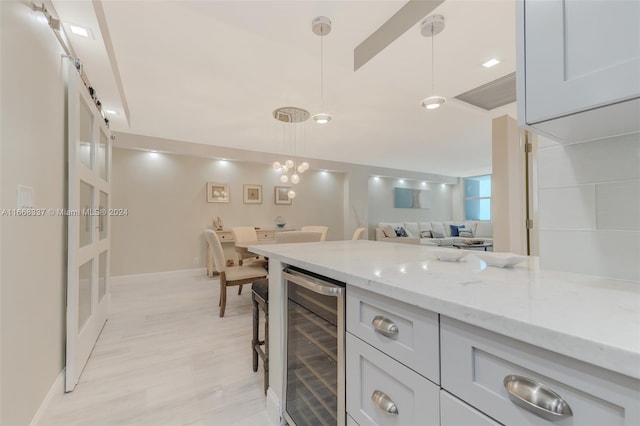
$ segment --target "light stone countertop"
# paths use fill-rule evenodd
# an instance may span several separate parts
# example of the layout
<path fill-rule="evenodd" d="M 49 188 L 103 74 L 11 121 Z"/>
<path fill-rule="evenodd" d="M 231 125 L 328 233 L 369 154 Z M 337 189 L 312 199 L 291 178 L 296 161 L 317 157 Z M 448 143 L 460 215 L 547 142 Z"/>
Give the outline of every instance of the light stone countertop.
<path fill-rule="evenodd" d="M 640 283 L 579 274 L 539 270 L 536 257 L 511 268 L 487 267 L 479 270 L 477 263 L 445 262 L 434 259 L 437 250 L 455 250 L 415 245 L 368 241 L 329 241 L 317 243 L 277 244 L 250 247 L 252 252 L 323 275 L 429 310 L 610 370 L 640 379 Z"/>

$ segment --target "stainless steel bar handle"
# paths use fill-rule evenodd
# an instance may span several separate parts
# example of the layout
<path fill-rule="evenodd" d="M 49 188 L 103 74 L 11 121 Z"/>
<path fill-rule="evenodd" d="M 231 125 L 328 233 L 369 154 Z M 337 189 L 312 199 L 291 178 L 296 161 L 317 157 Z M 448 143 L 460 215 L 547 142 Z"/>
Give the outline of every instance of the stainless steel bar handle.
<path fill-rule="evenodd" d="M 313 292 L 328 296 L 337 297 L 343 296 L 344 292 L 344 287 L 337 286 L 330 283 L 319 280 L 319 279 L 302 274 L 296 271 L 285 271 L 282 272 L 283 278 L 295 283 Z"/>
<path fill-rule="evenodd" d="M 371 398 L 374 404 L 375 405 L 386 413 L 386 414 L 396 416 L 400 414 L 396 405 L 383 391 L 376 390 L 372 393 Z"/>
<path fill-rule="evenodd" d="M 376 332 L 388 337 L 393 337 L 399 335 L 399 330 L 396 324 L 390 319 L 380 315 L 378 315 L 373 318 L 372 323 L 373 327 Z"/>
<path fill-rule="evenodd" d="M 568 403 L 555 392 L 546 386 L 532 379 L 516 375 L 508 375 L 504 377 L 503 384 L 509 395 L 509 397 L 513 403 L 541 417 L 551 421 L 563 419 L 573 415 L 572 411 Z"/>

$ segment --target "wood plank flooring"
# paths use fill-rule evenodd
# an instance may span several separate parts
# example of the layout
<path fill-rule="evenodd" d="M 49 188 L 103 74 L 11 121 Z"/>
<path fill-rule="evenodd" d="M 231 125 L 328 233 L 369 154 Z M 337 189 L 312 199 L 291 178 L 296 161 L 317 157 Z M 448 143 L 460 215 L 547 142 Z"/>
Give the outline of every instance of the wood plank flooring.
<path fill-rule="evenodd" d="M 74 392 L 55 397 L 39 423 L 47 425 L 269 425 L 262 384 L 263 377 L 262 364 L 255 374 L 251 367 L 251 286 L 245 284 L 242 295 L 238 296 L 236 287 L 229 289 L 225 317 L 218 318 L 219 283 L 217 279 L 209 279 L 205 276 L 169 277 L 163 278 L 137 278 L 111 285 L 112 302 L 111 314 Z"/>

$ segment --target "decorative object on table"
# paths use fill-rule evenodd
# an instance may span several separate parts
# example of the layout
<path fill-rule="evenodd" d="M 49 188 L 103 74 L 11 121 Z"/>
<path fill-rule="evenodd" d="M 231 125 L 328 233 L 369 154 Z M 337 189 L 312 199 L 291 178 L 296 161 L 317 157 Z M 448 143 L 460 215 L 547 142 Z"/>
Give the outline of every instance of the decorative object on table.
<path fill-rule="evenodd" d="M 262 204 L 262 185 L 247 184 L 243 184 L 243 202 L 246 204 Z"/>
<path fill-rule="evenodd" d="M 292 192 L 291 187 L 287 187 L 276 186 L 274 189 L 274 200 L 275 204 L 282 204 L 291 205 L 292 201 L 291 192 Z M 295 192 L 293 195 L 295 196 Z"/>
<path fill-rule="evenodd" d="M 447 248 L 441 249 L 434 252 L 435 257 L 440 261 L 455 262 L 459 261 L 462 258 L 470 254 L 468 251 L 458 250 Z"/>
<path fill-rule="evenodd" d="M 229 193 L 228 184 L 226 183 L 207 182 L 206 186 L 207 190 L 207 202 L 229 203 Z"/>
<path fill-rule="evenodd" d="M 484 261 L 488 266 L 504 268 L 509 268 L 526 261 L 530 258 L 529 257 L 507 252 L 486 252 L 481 251 L 477 252 L 474 252 L 474 255 Z"/>
<path fill-rule="evenodd" d="M 233 259 L 227 259 L 226 262 L 226 266 L 228 267 L 232 267 L 236 264 L 235 263 Z"/>
<path fill-rule="evenodd" d="M 286 226 L 286 222 L 285 218 L 281 216 L 278 216 L 274 219 L 276 227 L 281 229 L 285 227 Z"/>
<path fill-rule="evenodd" d="M 213 223 L 214 229 L 217 230 L 222 230 L 223 228 L 223 223 L 222 219 L 218 216 L 217 216 Z"/>
<path fill-rule="evenodd" d="M 301 140 L 304 133 L 301 128 L 303 124 L 309 117 L 309 112 L 303 109 L 295 107 L 281 107 L 273 111 L 273 115 L 276 120 L 281 123 L 282 131 L 276 131 L 277 135 L 282 133 L 283 145 L 282 152 L 288 152 L 297 155 L 298 143 L 298 139 Z M 305 161 L 298 164 L 291 158 L 282 162 L 275 160 L 272 165 L 275 170 L 280 171 L 281 175 L 279 179 L 281 183 L 285 184 L 290 182 L 294 185 L 300 183 L 300 175 L 310 168 L 309 163 Z M 276 157 L 278 152 L 278 138 L 276 135 Z M 295 198 L 295 191 L 291 190 L 292 195 L 290 198 Z"/>

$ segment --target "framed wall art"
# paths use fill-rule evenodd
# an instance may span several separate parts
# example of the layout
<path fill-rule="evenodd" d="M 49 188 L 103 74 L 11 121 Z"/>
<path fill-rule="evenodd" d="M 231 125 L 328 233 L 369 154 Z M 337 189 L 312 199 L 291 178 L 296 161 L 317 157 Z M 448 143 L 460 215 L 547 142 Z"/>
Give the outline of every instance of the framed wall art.
<path fill-rule="evenodd" d="M 291 187 L 285 187 L 278 186 L 274 187 L 274 198 L 275 204 L 281 204 L 288 205 L 292 204 L 292 200 L 289 196 L 288 193 L 290 189 L 291 191 Z"/>
<path fill-rule="evenodd" d="M 206 186 L 207 190 L 207 202 L 229 203 L 229 188 L 227 183 L 207 182 Z"/>
<path fill-rule="evenodd" d="M 243 202 L 246 204 L 262 204 L 262 185 L 247 184 L 243 184 Z"/>

